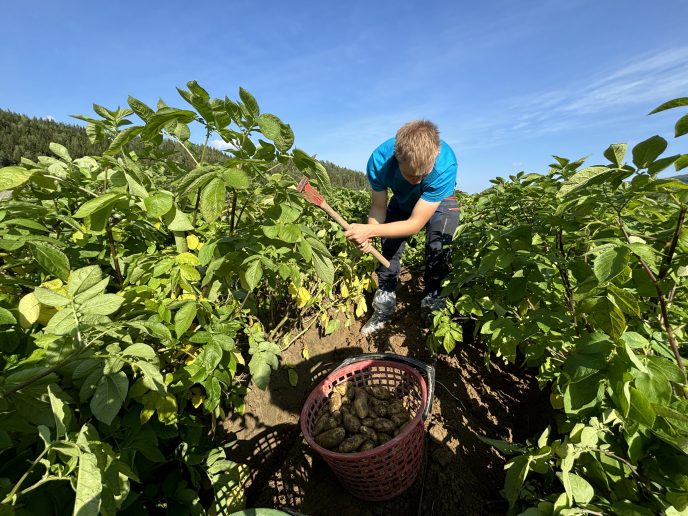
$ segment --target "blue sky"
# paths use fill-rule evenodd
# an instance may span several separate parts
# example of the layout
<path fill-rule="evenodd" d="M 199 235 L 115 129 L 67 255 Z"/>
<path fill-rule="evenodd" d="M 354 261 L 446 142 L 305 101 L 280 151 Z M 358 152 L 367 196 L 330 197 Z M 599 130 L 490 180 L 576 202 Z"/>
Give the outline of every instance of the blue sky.
<path fill-rule="evenodd" d="M 670 140 L 669 152 L 686 152 L 686 137 L 673 141 L 673 125 L 681 113 L 675 110 L 648 117 L 647 113 L 663 101 L 688 94 L 688 3 L 684 0 L 580 0 L 386 1 L 202 1 L 191 2 L 26 0 L 3 5 L 3 34 L 0 49 L 0 108 L 75 123 L 69 114 L 90 114 L 92 101 L 110 107 L 125 105 L 129 93 L 152 105 L 159 97 L 180 108 L 184 103 L 174 88 L 194 78 L 215 96 L 237 97 L 239 85 L 254 93 L 263 111 L 272 112 L 294 127 L 297 147 L 343 166 L 363 171 L 370 152 L 407 120 L 426 117 L 438 123 L 442 137 L 453 147 L 459 160 L 458 188 L 473 193 L 489 186 L 489 179 L 521 171 L 546 172 L 552 153 L 573 159 L 590 154 L 589 164 L 603 161 L 601 154 L 609 143 L 625 142 L 633 144 L 657 133 Z"/>

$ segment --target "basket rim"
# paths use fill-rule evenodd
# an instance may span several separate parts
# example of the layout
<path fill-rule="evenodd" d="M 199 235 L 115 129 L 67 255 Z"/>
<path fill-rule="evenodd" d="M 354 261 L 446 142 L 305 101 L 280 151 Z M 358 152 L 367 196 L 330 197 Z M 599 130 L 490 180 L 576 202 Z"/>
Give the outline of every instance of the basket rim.
<path fill-rule="evenodd" d="M 379 359 L 370 359 L 357 362 L 346 367 L 354 366 L 364 368 L 373 365 L 379 365 L 390 366 L 412 374 L 417 380 L 421 388 L 423 400 L 416 414 L 399 434 L 385 443 L 370 450 L 359 452 L 348 453 L 333 451 L 323 447 L 316 443 L 313 437 L 307 428 L 307 409 L 314 401 L 326 383 L 331 382 L 331 378 L 343 369 L 338 368 L 329 373 L 311 392 L 303 405 L 300 416 L 300 422 L 301 432 L 311 448 L 322 456 L 334 459 L 362 459 L 379 455 L 398 443 L 415 429 L 419 422 L 423 426 L 422 414 L 427 402 L 427 385 L 422 375 L 412 366 L 394 361 Z"/>

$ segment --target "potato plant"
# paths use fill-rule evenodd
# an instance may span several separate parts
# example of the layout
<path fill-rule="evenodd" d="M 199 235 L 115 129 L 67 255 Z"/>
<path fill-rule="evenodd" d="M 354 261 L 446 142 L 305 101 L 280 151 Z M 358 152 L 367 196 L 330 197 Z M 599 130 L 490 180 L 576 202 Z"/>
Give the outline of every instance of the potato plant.
<path fill-rule="evenodd" d="M 626 144 L 613 144 L 603 153 L 609 163 L 582 168 L 583 162 L 556 157 L 547 174 L 520 174 L 491 181 L 495 185 L 478 196 L 458 230 L 453 251 L 453 269 L 446 290 L 453 298 L 445 312 L 436 315 L 429 346 L 450 352 L 463 336 L 458 314 L 475 320 L 476 336 L 486 346 L 488 355 L 538 368 L 541 385 L 549 390 L 556 423 L 523 447 L 490 441 L 514 457 L 508 462 L 504 494 L 512 512 L 531 515 L 572 514 L 685 514 L 688 504 L 688 409 L 685 364 L 686 319 L 688 315 L 688 244 L 685 217 L 688 207 L 688 184 L 675 179 L 658 179 L 658 174 L 672 165 L 678 170 L 688 165 L 688 154 L 662 157 L 668 143 L 657 135 L 635 145 L 628 156 Z M 660 106 L 659 110 L 688 104 L 688 99 L 679 99 Z M 676 124 L 676 137 L 686 133 L 686 115 Z"/>
<path fill-rule="evenodd" d="M 241 88 L 238 99 L 213 98 L 194 81 L 178 91 L 189 106 L 177 109 L 159 101 L 155 109 L 130 96 L 127 108 L 108 109 L 94 104 L 95 117 L 82 116 L 91 140 L 108 144 L 104 154 L 73 159 L 66 148 L 52 143 L 53 154 L 0 170 L 0 263 L 0 513 L 5 514 L 55 514 L 70 510 L 81 515 L 157 512 L 202 514 L 220 500 L 225 510 L 242 505 L 241 481 L 247 473 L 214 438 L 218 420 L 243 411 L 243 396 L 252 385 L 265 389 L 283 351 L 304 327 L 348 305 L 333 295 L 336 287 L 369 281 L 373 258 L 361 259 L 334 227 L 296 192 L 292 179 L 274 172 L 278 165 L 289 165 L 308 175 L 323 193 L 329 193 L 327 176 L 321 164 L 294 146 L 292 129 L 272 114 L 262 112 L 252 94 Z M 229 146 L 226 162 L 210 164 L 188 146 L 192 125 L 203 130 L 206 146 L 211 136 L 222 138 Z M 172 160 L 160 146 L 167 139 L 179 142 L 189 153 L 191 169 Z M 363 291 L 350 288 L 359 304 Z"/>

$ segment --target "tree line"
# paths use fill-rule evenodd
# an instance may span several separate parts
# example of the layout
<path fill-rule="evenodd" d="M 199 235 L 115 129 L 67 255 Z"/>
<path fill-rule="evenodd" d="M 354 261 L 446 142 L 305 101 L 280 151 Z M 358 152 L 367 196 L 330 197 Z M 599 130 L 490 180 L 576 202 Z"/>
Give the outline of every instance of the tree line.
<path fill-rule="evenodd" d="M 0 167 L 20 164 L 22 156 L 35 161 L 40 155 L 51 155 L 48 144 L 55 142 L 65 146 L 73 158 L 89 155 L 101 155 L 108 146 L 104 143 L 91 143 L 83 126 L 54 121 L 49 119 L 32 117 L 6 110 L 0 110 Z M 333 186 L 358 190 L 367 188 L 367 181 L 364 174 L 326 161 L 320 161 L 327 171 Z M 190 156 L 181 147 L 179 143 L 165 140 L 162 144 L 162 150 L 175 161 L 189 168 L 193 168 Z M 213 163 L 220 163 L 227 159 L 225 153 L 210 147 L 205 152 L 206 161 Z M 193 154 L 201 155 L 201 146 L 189 142 Z M 129 143 L 136 152 L 137 146 L 142 147 L 142 143 L 136 140 Z M 285 170 L 288 174 L 297 179 L 300 174 L 295 170 Z"/>

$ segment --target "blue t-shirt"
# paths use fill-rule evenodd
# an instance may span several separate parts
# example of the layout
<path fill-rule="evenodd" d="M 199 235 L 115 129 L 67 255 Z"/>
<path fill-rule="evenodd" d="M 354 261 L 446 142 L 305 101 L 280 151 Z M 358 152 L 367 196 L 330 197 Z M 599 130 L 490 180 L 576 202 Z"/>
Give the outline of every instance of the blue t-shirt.
<path fill-rule="evenodd" d="M 374 191 L 384 191 L 389 187 L 397 199 L 401 208 L 406 211 L 411 212 L 420 197 L 429 202 L 441 202 L 444 198 L 454 195 L 457 167 L 456 157 L 450 146 L 441 139 L 440 151 L 431 172 L 418 185 L 413 185 L 404 179 L 401 173 L 399 165 L 394 153 L 395 137 L 383 142 L 372 154 L 367 165 L 367 175 L 369 183 Z"/>

